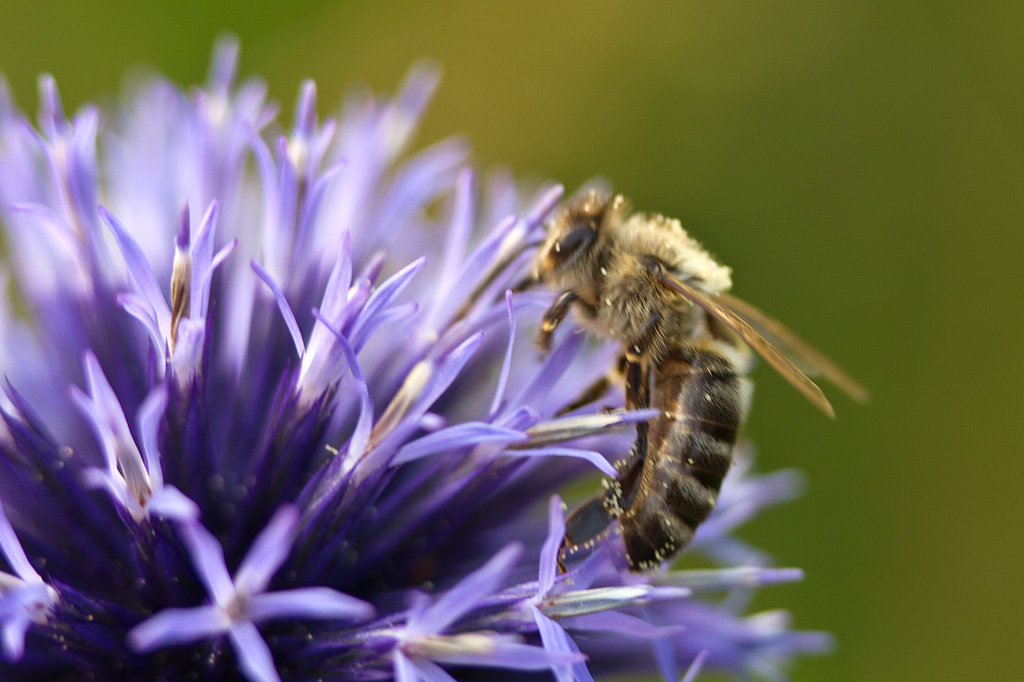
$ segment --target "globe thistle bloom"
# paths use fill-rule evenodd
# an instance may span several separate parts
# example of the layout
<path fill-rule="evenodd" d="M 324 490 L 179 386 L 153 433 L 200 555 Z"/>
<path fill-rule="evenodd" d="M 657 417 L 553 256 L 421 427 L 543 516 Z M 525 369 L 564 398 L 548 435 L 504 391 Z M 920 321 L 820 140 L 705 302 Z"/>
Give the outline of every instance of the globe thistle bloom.
<path fill-rule="evenodd" d="M 629 574 L 614 535 L 561 574 L 556 562 L 565 522 L 558 490 L 603 471 L 630 449 L 630 425 L 652 414 L 617 410 L 616 395 L 564 417 L 558 412 L 607 369 L 615 350 L 579 334 L 567 333 L 544 359 L 528 343 L 549 293 L 510 292 L 562 191 L 556 186 L 526 192 L 500 171 L 477 187 L 463 140 L 445 140 L 407 157 L 406 149 L 438 76 L 428 65 L 415 68 L 394 99 L 355 93 L 337 119 L 318 120 L 314 84 L 303 84 L 290 128 L 282 128 L 260 81 L 235 82 L 236 45 L 219 45 L 206 86 L 186 92 L 156 78 L 139 86 L 115 112 L 88 106 L 67 117 L 52 79 L 42 78 L 39 120 L 32 125 L 0 84 L 0 372 L 0 675 L 5 679 L 416 680 L 501 679 L 544 670 L 562 682 L 612 672 L 659 671 L 672 681 L 708 668 L 773 677 L 794 656 L 828 648 L 827 635 L 790 630 L 785 613 L 744 614 L 750 592 L 759 585 L 800 578 L 798 570 L 768 568 L 769 557 L 732 536 L 733 529 L 766 506 L 786 500 L 800 484 L 794 474 L 754 475 L 744 454 L 723 485 L 718 507 L 688 550 L 710 568 Z"/>

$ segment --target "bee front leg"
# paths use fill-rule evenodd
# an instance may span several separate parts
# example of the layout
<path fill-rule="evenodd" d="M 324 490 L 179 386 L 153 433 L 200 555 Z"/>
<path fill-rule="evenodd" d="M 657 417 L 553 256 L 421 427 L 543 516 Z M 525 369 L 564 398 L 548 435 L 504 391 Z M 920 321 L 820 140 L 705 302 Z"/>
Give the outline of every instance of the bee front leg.
<path fill-rule="evenodd" d="M 545 353 L 550 351 L 553 333 L 564 320 L 573 304 L 578 301 L 577 295 L 571 290 L 562 293 L 544 313 L 535 343 L 538 348 Z"/>

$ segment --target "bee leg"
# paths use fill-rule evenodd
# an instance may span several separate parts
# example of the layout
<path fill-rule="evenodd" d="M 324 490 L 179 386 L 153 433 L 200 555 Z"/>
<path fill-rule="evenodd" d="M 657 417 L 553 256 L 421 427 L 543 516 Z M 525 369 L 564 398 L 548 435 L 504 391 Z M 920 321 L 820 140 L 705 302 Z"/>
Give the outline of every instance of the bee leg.
<path fill-rule="evenodd" d="M 567 315 L 572 304 L 576 302 L 579 297 L 571 290 L 562 293 L 544 313 L 535 343 L 538 348 L 545 353 L 549 352 L 554 331 L 564 320 Z"/>
<path fill-rule="evenodd" d="M 564 557 L 568 551 L 573 551 L 591 542 L 605 531 L 615 518 L 605 504 L 606 493 L 593 496 L 582 503 L 572 511 L 566 520 L 566 529 L 559 552 L 558 559 L 560 572 L 565 572 Z"/>
<path fill-rule="evenodd" d="M 618 464 L 620 472 L 618 479 L 606 480 L 607 487 L 605 491 L 586 500 L 573 510 L 566 519 L 565 532 L 558 555 L 559 572 L 566 572 L 564 561 L 566 553 L 590 544 L 605 531 L 612 522 L 631 507 L 636 494 L 647 450 L 647 442 L 646 435 L 641 435 L 637 440 L 627 458 Z"/>
<path fill-rule="evenodd" d="M 660 314 L 654 313 L 646 321 L 638 336 L 627 344 L 625 353 L 626 365 L 626 409 L 641 409 L 650 406 L 650 375 L 649 368 L 645 368 L 642 358 L 648 353 L 659 333 L 662 319 Z"/>

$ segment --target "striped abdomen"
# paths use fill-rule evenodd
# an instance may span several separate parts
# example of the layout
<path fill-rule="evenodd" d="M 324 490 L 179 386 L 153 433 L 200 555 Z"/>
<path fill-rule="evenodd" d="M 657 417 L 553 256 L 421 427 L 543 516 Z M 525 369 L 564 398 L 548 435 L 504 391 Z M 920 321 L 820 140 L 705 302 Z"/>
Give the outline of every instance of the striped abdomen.
<path fill-rule="evenodd" d="M 698 526 L 713 510 L 722 481 L 731 466 L 733 448 L 749 402 L 750 381 L 740 374 L 733 359 L 735 350 L 719 341 L 702 340 L 690 345 L 673 349 L 655 370 L 652 404 L 661 414 L 650 423 L 647 452 L 634 496 L 620 518 L 629 567 L 636 572 L 659 565 L 685 546 L 692 538 Z"/>

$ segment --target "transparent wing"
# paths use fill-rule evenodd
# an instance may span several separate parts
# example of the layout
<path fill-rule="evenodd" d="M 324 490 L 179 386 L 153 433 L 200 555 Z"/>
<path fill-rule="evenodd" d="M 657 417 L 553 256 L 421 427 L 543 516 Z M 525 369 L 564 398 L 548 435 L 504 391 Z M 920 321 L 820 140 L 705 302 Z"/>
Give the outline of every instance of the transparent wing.
<path fill-rule="evenodd" d="M 862 403 L 867 403 L 871 395 L 863 386 L 832 361 L 785 326 L 753 305 L 730 294 L 722 293 L 715 297 L 742 317 L 774 345 L 783 350 L 806 375 L 823 377 L 856 401 Z"/>
<path fill-rule="evenodd" d="M 699 306 L 739 336 L 741 340 L 768 362 L 778 373 L 792 385 L 816 407 L 831 418 L 836 417 L 833 408 L 818 386 L 812 381 L 777 348 L 727 305 L 711 297 L 659 270 L 658 275 L 664 284 L 678 293 L 692 303 Z"/>

